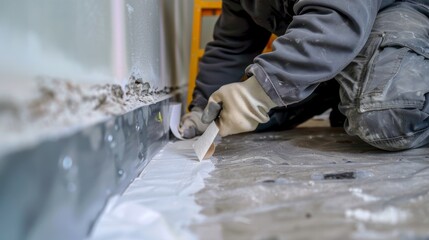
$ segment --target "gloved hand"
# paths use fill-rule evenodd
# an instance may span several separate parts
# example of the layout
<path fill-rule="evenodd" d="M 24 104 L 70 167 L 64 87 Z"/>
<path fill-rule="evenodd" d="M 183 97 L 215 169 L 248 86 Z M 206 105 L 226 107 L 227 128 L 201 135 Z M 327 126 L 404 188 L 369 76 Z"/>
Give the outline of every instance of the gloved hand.
<path fill-rule="evenodd" d="M 216 120 L 220 135 L 224 136 L 246 132 L 255 130 L 259 123 L 264 123 L 269 120 L 268 111 L 276 105 L 265 92 L 254 76 L 250 77 L 247 81 L 225 85 L 211 95 L 209 99 L 208 104 L 204 110 L 202 118 L 202 122 L 207 124 L 214 120 Z"/>
<path fill-rule="evenodd" d="M 182 136 L 183 137 L 189 139 L 200 135 L 207 129 L 208 125 L 208 124 L 203 123 L 201 119 L 202 115 L 202 109 L 197 107 L 194 107 L 191 111 L 187 113 L 181 118 L 181 122 L 179 128 L 179 132 Z"/>

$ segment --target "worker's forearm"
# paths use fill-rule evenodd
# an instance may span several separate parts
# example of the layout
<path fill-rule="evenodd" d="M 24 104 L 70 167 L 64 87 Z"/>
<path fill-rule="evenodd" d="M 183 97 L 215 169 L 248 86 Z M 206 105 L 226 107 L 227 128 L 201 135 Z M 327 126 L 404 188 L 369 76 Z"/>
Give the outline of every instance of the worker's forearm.
<path fill-rule="evenodd" d="M 321 1 L 317 0 L 301 0 L 295 5 L 294 10 L 296 15 L 284 35 L 279 37 L 274 43 L 275 51 L 256 57 L 254 63 L 247 70 L 249 74 L 254 74 L 270 97 L 279 105 L 288 105 L 304 99 L 312 93 L 319 83 L 331 79 L 352 61 L 357 55 L 366 42 L 381 4 L 382 0 L 362 0 L 358 1 L 344 0 Z"/>

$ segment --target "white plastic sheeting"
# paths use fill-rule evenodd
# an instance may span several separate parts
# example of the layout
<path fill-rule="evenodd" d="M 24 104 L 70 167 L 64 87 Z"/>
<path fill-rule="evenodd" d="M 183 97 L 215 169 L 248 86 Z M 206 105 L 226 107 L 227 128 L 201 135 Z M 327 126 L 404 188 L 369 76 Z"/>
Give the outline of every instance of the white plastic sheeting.
<path fill-rule="evenodd" d="M 201 220 L 202 216 L 198 213 L 202 208 L 195 203 L 194 194 L 204 187 L 204 180 L 214 167 L 211 161 L 198 161 L 192 148 L 193 140 L 189 140 L 168 144 L 148 165 L 141 174 L 129 187 L 122 196 L 113 198 L 95 226 L 92 234 L 91 239 L 165 239 L 194 239 L 194 236 L 189 229 L 189 225 L 196 221 Z"/>

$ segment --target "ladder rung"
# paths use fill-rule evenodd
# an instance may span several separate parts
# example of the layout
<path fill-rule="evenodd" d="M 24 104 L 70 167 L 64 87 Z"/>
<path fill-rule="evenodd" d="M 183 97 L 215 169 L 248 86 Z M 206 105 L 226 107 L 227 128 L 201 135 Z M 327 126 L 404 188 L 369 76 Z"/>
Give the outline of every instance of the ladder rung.
<path fill-rule="evenodd" d="M 221 9 L 222 5 L 222 2 L 219 1 L 215 2 L 202 1 L 201 3 L 200 1 L 200 7 L 203 9 Z"/>
<path fill-rule="evenodd" d="M 204 16 L 213 16 L 220 15 L 221 13 L 221 9 L 201 9 L 201 15 Z"/>

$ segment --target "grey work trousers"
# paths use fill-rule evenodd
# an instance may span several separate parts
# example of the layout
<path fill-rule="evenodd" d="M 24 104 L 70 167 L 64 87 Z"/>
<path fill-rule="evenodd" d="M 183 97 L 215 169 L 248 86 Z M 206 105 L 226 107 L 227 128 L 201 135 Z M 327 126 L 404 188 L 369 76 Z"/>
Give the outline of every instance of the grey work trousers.
<path fill-rule="evenodd" d="M 419 147 L 429 143 L 429 5 L 410 0 L 396 3 L 381 11 L 378 15 L 368 41 L 360 53 L 336 78 L 340 86 L 340 111 L 346 116 L 345 129 L 349 135 L 356 135 L 366 142 L 378 148 L 391 151 L 402 150 Z"/>

